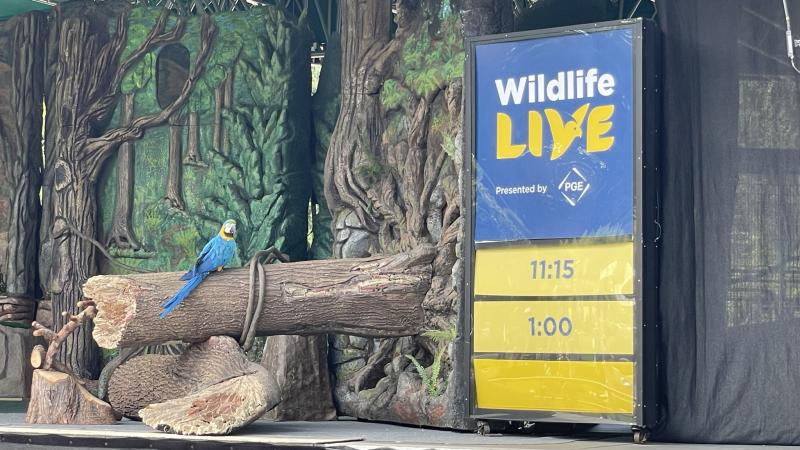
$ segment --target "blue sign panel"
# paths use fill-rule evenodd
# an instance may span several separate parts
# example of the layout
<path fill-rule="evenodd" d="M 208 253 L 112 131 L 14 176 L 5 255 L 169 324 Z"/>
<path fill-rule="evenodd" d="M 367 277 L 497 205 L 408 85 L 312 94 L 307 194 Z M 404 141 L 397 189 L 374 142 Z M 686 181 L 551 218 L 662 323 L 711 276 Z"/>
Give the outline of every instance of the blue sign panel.
<path fill-rule="evenodd" d="M 564 36 L 536 38 L 510 42 L 481 44 L 476 47 L 475 98 L 476 167 L 475 242 L 511 240 L 623 236 L 633 234 L 634 84 L 633 33 L 632 29 L 616 29 Z"/>

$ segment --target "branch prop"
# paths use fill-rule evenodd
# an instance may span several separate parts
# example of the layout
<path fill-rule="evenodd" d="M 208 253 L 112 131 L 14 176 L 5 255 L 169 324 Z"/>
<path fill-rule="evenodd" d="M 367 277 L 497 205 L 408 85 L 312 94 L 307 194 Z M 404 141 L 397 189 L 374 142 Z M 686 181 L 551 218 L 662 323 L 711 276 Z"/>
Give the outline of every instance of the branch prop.
<path fill-rule="evenodd" d="M 56 333 L 36 321 L 32 322 L 32 327 L 34 328 L 33 335 L 43 337 L 48 343 L 48 347 L 45 353 L 44 359 L 39 368 L 46 370 L 55 369 L 74 376 L 80 381 L 80 377 L 75 376 L 67 367 L 54 360 L 62 344 L 70 334 L 81 326 L 85 321 L 94 319 L 97 311 L 94 304 L 91 300 L 86 300 L 78 303 L 78 307 L 83 309 L 79 314 L 73 315 L 67 312 L 62 312 L 63 317 L 68 315 L 69 319 L 61 329 Z"/>
<path fill-rule="evenodd" d="M 342 333 L 352 335 L 382 337 L 417 335 L 423 326 L 424 313 L 421 304 L 431 284 L 432 266 L 435 250 L 433 246 L 422 246 L 412 251 L 391 256 L 357 259 L 323 260 L 268 265 L 263 267 L 266 288 L 262 311 L 257 318 L 255 328 L 258 335 Z M 212 274 L 165 320 L 158 317 L 162 302 L 181 288 L 180 273 L 165 273 L 119 276 L 97 276 L 89 279 L 83 289 L 84 295 L 95 303 L 98 311 L 94 323 L 93 337 L 100 347 L 108 348 L 141 346 L 176 340 L 195 342 L 222 335 L 239 337 L 244 327 L 250 285 L 249 269 L 241 268 Z"/>

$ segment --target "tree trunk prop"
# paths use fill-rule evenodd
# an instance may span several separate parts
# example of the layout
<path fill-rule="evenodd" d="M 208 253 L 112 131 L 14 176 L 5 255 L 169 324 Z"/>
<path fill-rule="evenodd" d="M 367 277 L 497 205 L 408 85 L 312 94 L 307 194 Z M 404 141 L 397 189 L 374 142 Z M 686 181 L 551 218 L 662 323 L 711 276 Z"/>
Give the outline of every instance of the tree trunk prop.
<path fill-rule="evenodd" d="M 29 360 L 35 369 L 31 389 L 31 397 L 28 407 L 26 422 L 34 424 L 108 424 L 115 423 L 117 419 L 110 405 L 94 396 L 88 388 L 97 386 L 73 374 L 71 369 L 56 359 L 59 349 L 71 334 L 93 318 L 96 312 L 94 305 L 90 300 L 77 305 L 85 308 L 81 313 L 74 315 L 63 313 L 69 319 L 57 333 L 36 322 L 31 323 L 34 329 L 33 335 L 43 337 L 48 343 L 47 349 L 40 345 L 34 347 Z"/>
<path fill-rule="evenodd" d="M 433 278 L 423 306 L 425 313 L 424 328 L 438 335 L 453 335 L 463 317 L 459 317 L 463 264 L 460 257 L 462 231 L 461 202 L 462 182 L 459 173 L 462 159 L 462 83 L 464 52 L 463 38 L 492 30 L 505 31 L 512 21 L 511 0 L 467 0 L 446 3 L 439 0 L 343 0 L 340 5 L 342 61 L 341 108 L 325 162 L 325 192 L 334 228 L 333 256 L 345 258 L 400 252 L 423 245 L 435 245 L 438 253 L 433 263 Z M 461 375 L 467 373 L 468 363 L 459 352 L 441 349 L 460 347 L 423 336 L 411 339 L 373 340 L 339 336 L 332 338 L 331 359 L 336 377 L 335 397 L 339 412 L 353 417 L 445 427 L 469 427 L 462 403 L 467 394 L 459 386 L 467 384 Z M 414 356 L 428 373 L 438 373 L 435 389 L 426 389 L 416 367 L 408 364 L 408 356 Z M 392 17 L 397 26 L 390 34 Z"/>
<path fill-rule="evenodd" d="M 8 296 L 0 295 L 0 322 L 11 321 L 29 321 L 33 320 L 37 308 L 36 301 L 29 298 L 17 296 Z"/>
<path fill-rule="evenodd" d="M 142 419 L 144 423 L 159 430 L 181 434 L 202 435 L 219 435 L 228 434 L 251 423 L 280 402 L 280 389 L 271 374 L 258 364 L 248 361 L 235 339 L 224 336 L 215 336 L 201 343 L 195 344 L 180 356 L 162 355 L 145 355 L 133 358 L 118 368 L 111 377 L 109 388 L 109 400 L 116 410 L 124 416 Z"/>
<path fill-rule="evenodd" d="M 435 251 L 428 245 L 410 252 L 391 256 L 360 259 L 313 261 L 268 265 L 263 268 L 266 280 L 264 303 L 260 317 L 256 318 L 258 335 L 341 333 L 379 337 L 402 336 L 419 333 L 423 318 L 421 303 L 430 287 L 432 261 Z M 238 336 L 242 333 L 250 288 L 248 269 L 242 268 L 212 274 L 174 311 L 165 319 L 158 318 L 162 303 L 181 288 L 180 273 L 166 273 L 92 277 L 83 287 L 84 296 L 94 301 L 98 309 L 93 336 L 98 345 L 105 348 L 142 346 L 176 340 L 196 342 L 218 335 Z"/>
<path fill-rule="evenodd" d="M 267 414 L 270 418 L 280 421 L 316 421 L 335 420 L 337 415 L 333 402 L 330 375 L 327 362 L 328 352 L 327 335 L 309 336 L 290 336 L 283 335 L 267 337 L 261 363 L 275 378 L 284 397 L 281 403 Z"/>
<path fill-rule="evenodd" d="M 33 371 L 32 393 L 26 418 L 26 423 L 37 424 L 84 424 L 89 425 L 114 424 L 117 420 L 109 404 L 97 398 L 72 375 L 66 373 L 50 370 L 38 369 Z"/>
<path fill-rule="evenodd" d="M 36 298 L 39 290 L 37 273 L 38 233 L 41 211 L 39 192 L 42 180 L 41 130 L 42 126 L 42 102 L 44 62 L 39 56 L 46 43 L 47 17 L 39 12 L 11 18 L 4 26 L 11 38 L 0 45 L 10 46 L 6 55 L 0 55 L 0 67 L 9 63 L 9 76 L 1 73 L 5 71 L 0 68 L 0 104 L 4 103 L 0 109 L 0 169 L 9 185 L 8 200 L 10 205 L 8 229 L 8 243 L 5 267 L 0 267 L 0 273 L 5 273 L 7 285 L 5 290 L 10 294 Z"/>

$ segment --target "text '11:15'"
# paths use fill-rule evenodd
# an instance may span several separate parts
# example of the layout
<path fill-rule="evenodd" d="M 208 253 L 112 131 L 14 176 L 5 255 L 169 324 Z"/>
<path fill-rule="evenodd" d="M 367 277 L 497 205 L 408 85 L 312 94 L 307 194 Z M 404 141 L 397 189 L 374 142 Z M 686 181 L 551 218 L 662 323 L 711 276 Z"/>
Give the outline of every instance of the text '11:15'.
<path fill-rule="evenodd" d="M 565 260 L 556 260 L 548 262 L 547 260 L 532 260 L 530 263 L 532 269 L 531 273 L 532 279 L 571 279 L 574 274 L 574 260 L 569 259 Z"/>

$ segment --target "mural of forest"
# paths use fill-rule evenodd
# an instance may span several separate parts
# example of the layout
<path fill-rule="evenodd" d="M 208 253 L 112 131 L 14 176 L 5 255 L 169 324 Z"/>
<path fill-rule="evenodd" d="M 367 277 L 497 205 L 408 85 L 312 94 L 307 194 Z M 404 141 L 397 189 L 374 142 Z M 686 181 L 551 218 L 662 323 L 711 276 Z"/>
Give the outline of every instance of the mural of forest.
<path fill-rule="evenodd" d="M 219 31 L 205 70 L 182 111 L 167 126 L 151 129 L 139 140 L 125 144 L 100 177 L 100 211 L 102 236 L 120 262 L 151 271 L 183 270 L 189 267 L 209 236 L 213 236 L 223 221 L 230 217 L 238 222 L 238 253 L 234 266 L 247 261 L 256 251 L 275 245 L 295 260 L 306 259 L 310 161 L 309 146 L 310 76 L 309 37 L 278 8 L 260 8 L 242 12 L 218 14 L 213 17 Z M 122 81 L 122 99 L 110 123 L 124 125 L 132 117 L 158 111 L 173 91 L 180 90 L 190 59 L 199 50 L 199 18 L 190 18 L 183 40 L 143 59 Z M 129 20 L 129 48 L 136 48 L 146 36 L 160 12 L 155 8 L 135 8 Z M 126 270 L 110 265 L 106 271 Z"/>

